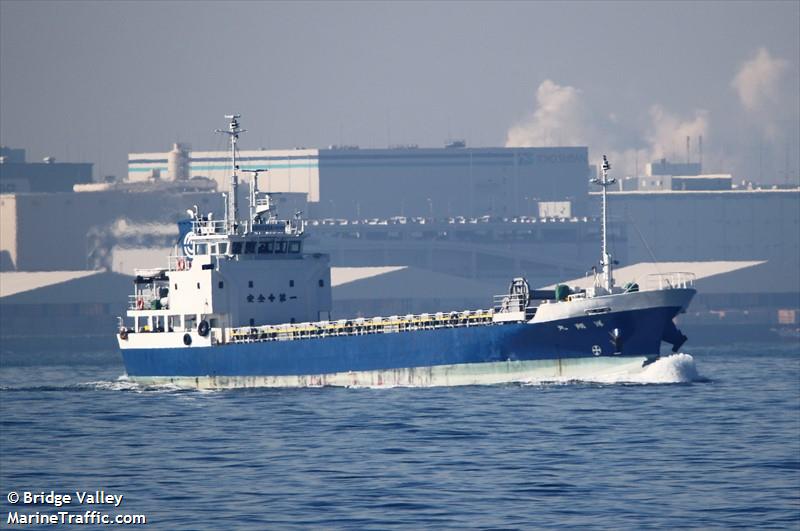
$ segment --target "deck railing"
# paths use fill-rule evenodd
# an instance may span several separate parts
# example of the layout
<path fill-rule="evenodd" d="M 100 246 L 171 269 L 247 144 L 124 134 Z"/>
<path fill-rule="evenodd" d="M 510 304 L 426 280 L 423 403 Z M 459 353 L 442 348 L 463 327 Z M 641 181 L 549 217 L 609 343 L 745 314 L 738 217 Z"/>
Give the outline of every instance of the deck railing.
<path fill-rule="evenodd" d="M 262 341 L 280 341 L 342 336 L 349 336 L 384 333 L 397 333 L 409 331 L 476 326 L 492 324 L 493 310 L 475 310 L 470 311 L 383 317 L 376 317 L 369 319 L 359 319 L 305 323 L 270 325 L 255 327 L 241 327 L 228 329 L 229 341 L 235 343 Z"/>
<path fill-rule="evenodd" d="M 495 295 L 493 298 L 494 311 L 500 313 L 525 311 L 528 300 L 525 294 L 505 294 L 503 295 Z"/>
<path fill-rule="evenodd" d="M 195 234 L 200 235 L 227 234 L 227 225 L 225 220 L 196 220 L 192 222 L 192 230 Z"/>
<path fill-rule="evenodd" d="M 645 290 L 682 289 L 693 288 L 696 277 L 695 273 L 685 272 L 672 272 L 666 273 L 652 274 L 647 276 L 645 284 Z"/>

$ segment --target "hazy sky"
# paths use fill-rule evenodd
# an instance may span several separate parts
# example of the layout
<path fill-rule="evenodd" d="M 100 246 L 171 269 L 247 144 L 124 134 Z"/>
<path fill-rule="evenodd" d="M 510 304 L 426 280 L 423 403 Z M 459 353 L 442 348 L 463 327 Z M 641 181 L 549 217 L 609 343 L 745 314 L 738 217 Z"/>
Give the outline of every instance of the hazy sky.
<path fill-rule="evenodd" d="M 405 143 L 440 147 L 446 138 L 465 138 L 469 146 L 588 144 L 593 158 L 608 150 L 626 170 L 657 155 L 685 159 L 685 136 L 703 134 L 706 168 L 751 178 L 783 181 L 787 162 L 792 174 L 798 174 L 800 2 L 515 2 L 511 3 L 451 2 L 240 2 L 23 2 L 0 0 L 0 141 L 5 145 L 28 148 L 29 161 L 51 154 L 60 160 L 95 162 L 97 175 L 125 173 L 128 151 L 167 151 L 174 140 L 188 142 L 196 149 L 214 149 L 223 145 L 212 129 L 224 126 L 223 114 L 239 112 L 248 131 L 241 148 L 321 147 L 338 143 L 377 147 Z"/>

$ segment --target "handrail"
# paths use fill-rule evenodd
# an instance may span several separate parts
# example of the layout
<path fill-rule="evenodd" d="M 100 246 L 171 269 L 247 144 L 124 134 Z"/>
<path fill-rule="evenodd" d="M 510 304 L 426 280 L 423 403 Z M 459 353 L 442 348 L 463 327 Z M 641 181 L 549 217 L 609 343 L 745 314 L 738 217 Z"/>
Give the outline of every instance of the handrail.
<path fill-rule="evenodd" d="M 528 297 L 524 294 L 515 294 L 494 295 L 493 299 L 494 311 L 498 313 L 516 312 L 525 310 L 528 302 Z"/>
<path fill-rule="evenodd" d="M 194 220 L 192 223 L 192 229 L 195 234 L 200 235 L 204 235 L 223 234 L 227 233 L 227 228 L 225 220 Z"/>
<path fill-rule="evenodd" d="M 142 293 L 130 295 L 128 297 L 128 310 L 137 310 L 141 311 L 146 310 L 153 310 L 153 302 L 158 300 L 158 304 L 161 305 L 161 299 L 159 298 L 151 292 L 142 292 Z M 168 305 L 164 305 L 159 308 L 154 309 L 164 310 L 169 309 Z"/>
<path fill-rule="evenodd" d="M 661 273 L 651 274 L 647 276 L 645 284 L 645 290 L 685 289 L 693 288 L 696 278 L 696 274 L 689 272 L 669 272 L 667 273 Z"/>
<path fill-rule="evenodd" d="M 462 327 L 493 324 L 493 309 L 468 311 L 413 315 L 382 317 L 375 317 L 370 319 L 360 318 L 347 320 L 271 325 L 255 327 L 237 327 L 228 329 L 228 336 L 233 343 L 264 341 L 281 341 L 319 338 L 333 336 L 351 336 L 381 333 L 397 333 L 410 331 Z"/>

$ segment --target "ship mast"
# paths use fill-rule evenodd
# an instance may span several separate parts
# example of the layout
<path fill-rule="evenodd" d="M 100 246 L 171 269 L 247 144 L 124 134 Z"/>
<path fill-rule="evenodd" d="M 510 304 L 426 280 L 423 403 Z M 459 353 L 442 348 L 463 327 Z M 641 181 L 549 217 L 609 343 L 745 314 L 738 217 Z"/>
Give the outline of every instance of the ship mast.
<path fill-rule="evenodd" d="M 238 120 L 241 116 L 240 114 L 225 115 L 225 118 L 229 120 L 229 126 L 228 130 L 215 129 L 217 133 L 225 134 L 229 135 L 231 147 L 231 157 L 232 169 L 230 191 L 227 205 L 230 205 L 227 211 L 225 220 L 228 234 L 234 234 L 236 231 L 236 226 L 238 218 L 238 198 L 237 194 L 238 188 L 238 167 L 236 161 L 236 146 L 239 134 L 247 131 L 240 128 Z"/>
<path fill-rule="evenodd" d="M 602 205 L 601 209 L 602 225 L 601 229 L 602 247 L 601 265 L 602 269 L 603 286 L 608 293 L 611 293 L 614 283 L 612 267 L 613 262 L 608 251 L 607 238 L 608 211 L 607 206 L 607 187 L 617 182 L 614 178 L 608 179 L 608 172 L 611 167 L 606 155 L 603 155 L 603 163 L 601 168 L 602 178 L 591 179 L 591 182 L 602 187 Z"/>

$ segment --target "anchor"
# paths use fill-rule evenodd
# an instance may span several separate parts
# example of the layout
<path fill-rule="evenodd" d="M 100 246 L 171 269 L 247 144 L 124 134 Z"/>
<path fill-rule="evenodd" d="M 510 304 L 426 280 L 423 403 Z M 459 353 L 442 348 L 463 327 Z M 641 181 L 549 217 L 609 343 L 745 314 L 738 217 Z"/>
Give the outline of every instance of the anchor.
<path fill-rule="evenodd" d="M 689 338 L 681 332 L 675 325 L 674 321 L 670 320 L 665 327 L 662 337 L 662 341 L 666 342 L 673 345 L 672 350 L 673 353 L 677 353 L 681 347 Z"/>

